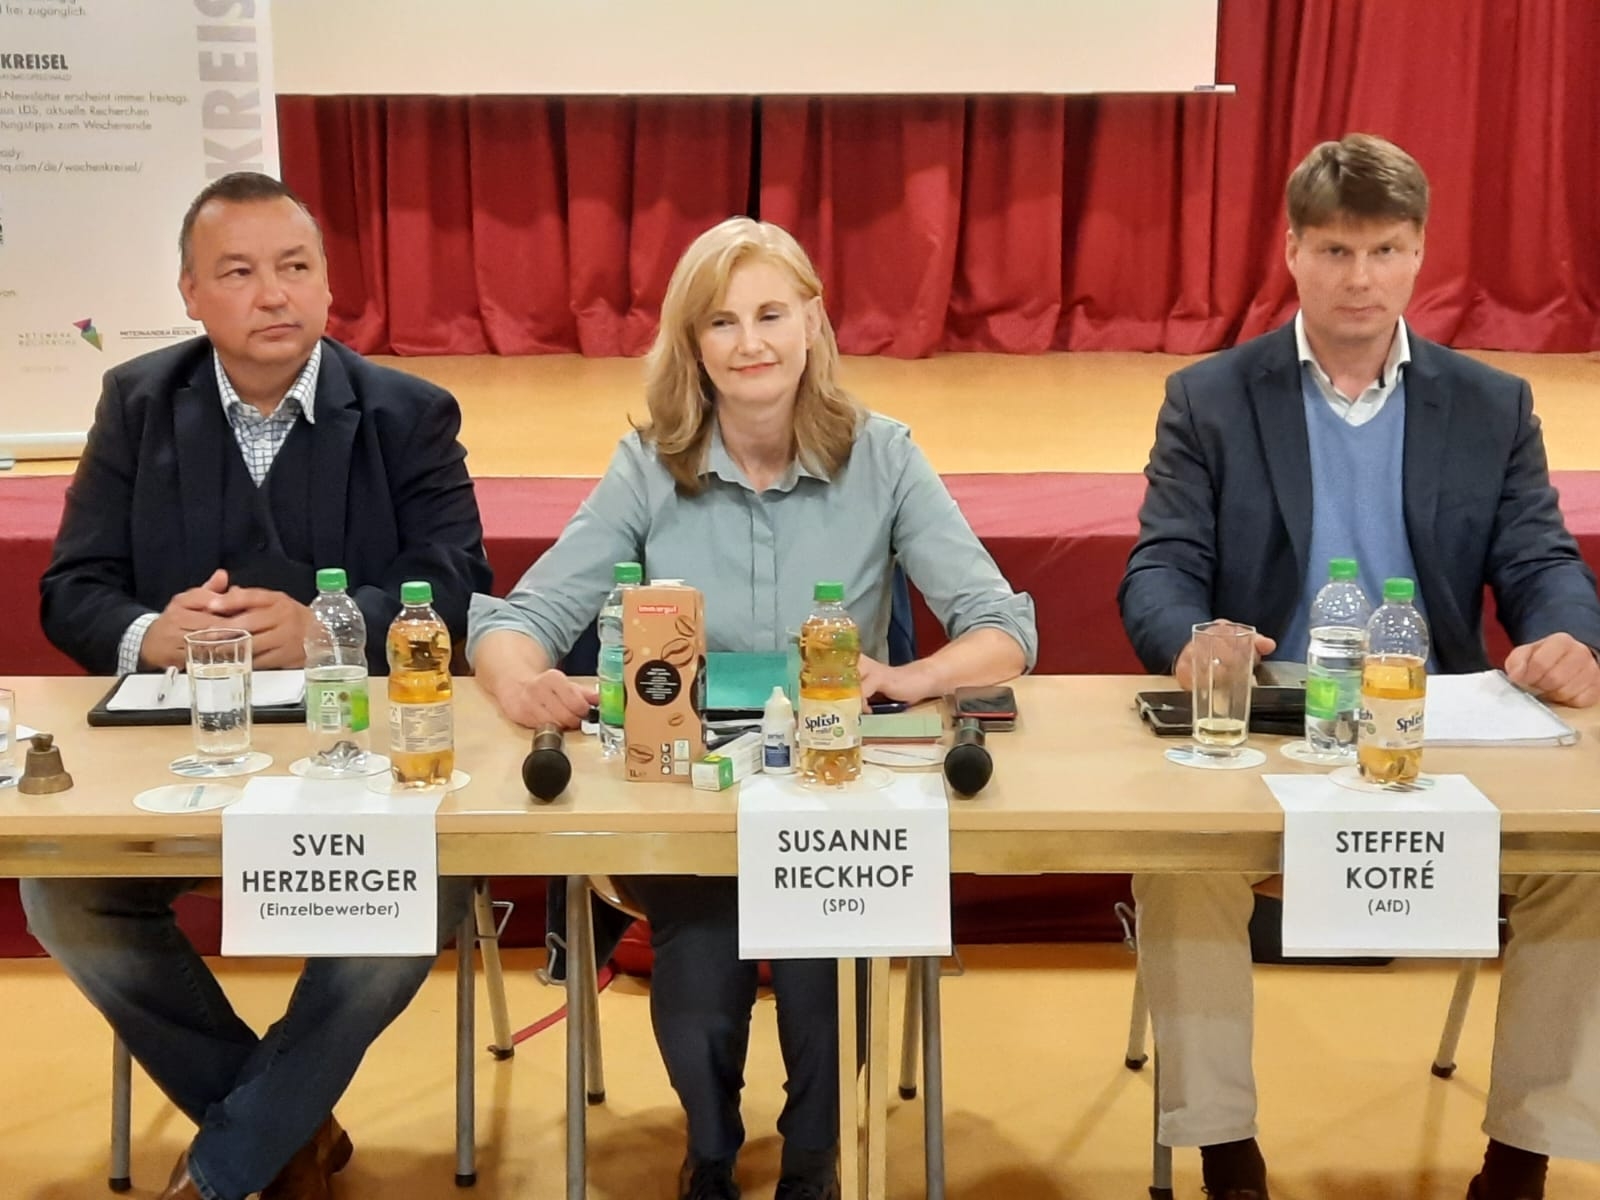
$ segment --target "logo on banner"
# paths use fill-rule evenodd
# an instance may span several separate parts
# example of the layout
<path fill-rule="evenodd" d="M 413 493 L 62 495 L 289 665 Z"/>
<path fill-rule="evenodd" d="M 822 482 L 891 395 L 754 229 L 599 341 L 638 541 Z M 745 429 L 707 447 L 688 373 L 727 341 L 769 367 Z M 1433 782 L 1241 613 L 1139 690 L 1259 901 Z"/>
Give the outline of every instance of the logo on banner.
<path fill-rule="evenodd" d="M 76 334 L 57 331 L 20 331 L 17 335 L 19 349 L 30 350 L 69 347 L 78 339 Z"/>
<path fill-rule="evenodd" d="M 73 323 L 74 327 L 79 330 L 82 339 L 98 351 L 103 351 L 103 345 L 101 335 L 94 325 L 92 318 L 87 318 Z"/>
<path fill-rule="evenodd" d="M 157 340 L 165 341 L 196 336 L 202 332 L 199 326 L 175 327 L 154 329 L 118 329 L 115 336 L 124 341 Z"/>
<path fill-rule="evenodd" d="M 46 73 L 69 72 L 70 68 L 65 54 L 55 53 L 0 53 L 0 71 L 27 73 Z"/>

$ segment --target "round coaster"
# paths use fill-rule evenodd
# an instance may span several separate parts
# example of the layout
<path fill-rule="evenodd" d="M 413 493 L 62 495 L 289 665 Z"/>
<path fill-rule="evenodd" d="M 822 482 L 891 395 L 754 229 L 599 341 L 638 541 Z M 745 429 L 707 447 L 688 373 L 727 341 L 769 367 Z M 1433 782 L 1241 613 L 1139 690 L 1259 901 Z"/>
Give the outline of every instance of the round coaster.
<path fill-rule="evenodd" d="M 214 783 L 196 783 L 179 785 L 166 785 L 141 792 L 132 799 L 135 807 L 145 811 L 157 813 L 188 813 L 223 808 L 242 798 L 242 789 L 231 785 Z"/>
<path fill-rule="evenodd" d="M 861 776 L 856 782 L 860 785 L 875 789 L 882 789 L 892 786 L 894 779 L 894 773 L 882 766 L 864 762 Z"/>
<path fill-rule="evenodd" d="M 1355 762 L 1355 751 L 1353 747 L 1347 752 L 1327 752 L 1316 749 L 1302 739 L 1283 744 L 1279 749 L 1283 756 L 1297 762 L 1312 765 L 1335 767 L 1351 764 Z"/>
<path fill-rule="evenodd" d="M 1266 758 L 1264 753 L 1254 748 L 1244 747 L 1234 757 L 1226 758 L 1204 755 L 1187 747 L 1171 747 L 1164 752 L 1167 760 L 1182 766 L 1206 770 L 1240 770 L 1253 768 L 1265 764 Z"/>
<path fill-rule="evenodd" d="M 842 785 L 832 785 L 820 782 L 807 781 L 798 770 L 788 776 L 769 776 L 775 781 L 779 781 L 801 790 L 835 793 L 859 789 L 880 790 L 893 785 L 895 773 L 883 766 L 864 761 L 860 776 L 855 780 Z"/>
<path fill-rule="evenodd" d="M 366 784 L 367 791 L 377 794 L 390 794 L 411 795 L 426 794 L 430 792 L 451 792 L 464 787 L 470 782 L 471 775 L 456 768 L 445 787 L 413 787 L 398 784 L 389 772 L 370 777 Z"/>
<path fill-rule="evenodd" d="M 203 761 L 191 754 L 175 760 L 169 764 L 169 769 L 175 774 L 189 778 L 221 778 L 245 775 L 261 771 L 272 764 L 273 758 L 264 752 L 252 751 L 239 760 L 229 763 L 215 763 Z"/>
<path fill-rule="evenodd" d="M 386 773 L 390 768 L 390 761 L 385 755 L 369 753 L 364 756 L 358 769 L 336 770 L 317 765 L 308 756 L 296 760 L 288 766 L 291 774 L 303 778 L 336 780 L 343 779 L 356 779 Z"/>
<path fill-rule="evenodd" d="M 938 743 L 894 744 L 880 744 L 863 746 L 863 762 L 900 770 L 926 770 L 938 767 L 945 759 L 946 747 Z"/>
<path fill-rule="evenodd" d="M 1435 777 L 1422 773 L 1415 779 L 1404 784 L 1383 784 L 1363 778 L 1357 766 L 1344 766 L 1330 773 L 1329 778 L 1337 785 L 1353 791 L 1370 793 L 1399 792 L 1430 789 L 1435 786 Z"/>

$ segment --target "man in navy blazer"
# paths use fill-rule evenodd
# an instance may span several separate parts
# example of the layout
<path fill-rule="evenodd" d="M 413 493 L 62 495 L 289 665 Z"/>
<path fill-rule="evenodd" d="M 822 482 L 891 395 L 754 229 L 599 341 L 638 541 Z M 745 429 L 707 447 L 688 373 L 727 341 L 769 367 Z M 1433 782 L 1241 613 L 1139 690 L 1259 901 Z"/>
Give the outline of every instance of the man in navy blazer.
<path fill-rule="evenodd" d="M 1267 631 L 1286 631 L 1308 604 L 1306 575 L 1324 573 L 1328 562 L 1310 559 L 1313 513 L 1312 476 L 1296 329 L 1293 323 L 1170 376 L 1149 465 L 1140 534 L 1119 591 L 1124 627 L 1147 670 L 1168 674 L 1190 641 L 1191 627 L 1218 614 Z M 1600 645 L 1600 611 L 1595 584 L 1559 511 L 1528 383 L 1408 332 L 1403 429 L 1403 516 L 1438 667 L 1444 673 L 1473 673 L 1490 667 L 1481 631 L 1484 584 L 1494 589 L 1498 617 L 1520 649 L 1557 634 L 1584 644 L 1568 666 L 1586 678 L 1594 657 L 1585 648 Z M 1362 570 L 1364 589 L 1372 598 L 1381 593 L 1381 572 Z M 1514 677 L 1531 656 L 1524 650 L 1507 663 Z M 1536 685 L 1548 692 L 1569 681 L 1565 675 Z M 1336 502 L 1355 506 L 1361 498 L 1341 495 Z"/>
<path fill-rule="evenodd" d="M 201 217 L 231 210 L 228 242 L 215 261 L 184 273 L 191 314 L 205 323 L 208 336 L 142 356 L 108 372 L 87 445 L 70 490 L 50 565 L 41 580 L 41 620 L 49 640 L 94 674 L 183 665 L 185 632 L 217 624 L 252 631 L 257 667 L 299 667 L 317 566 L 342 566 L 367 623 L 369 667 L 385 674 L 384 636 L 399 607 L 400 582 L 422 578 L 433 585 L 434 606 L 457 639 L 464 638 L 470 594 L 492 586 L 474 490 L 459 441 L 460 411 L 452 395 L 420 378 L 373 364 L 323 335 L 329 299 L 318 237 L 310 218 L 292 199 L 212 199 Z M 263 306 L 239 252 L 251 235 L 247 223 L 286 225 L 280 250 L 304 249 L 306 262 L 286 261 Z M 190 255 L 212 249 L 206 221 L 201 219 Z"/>
<path fill-rule="evenodd" d="M 1158 421 L 1138 539 L 1118 593 L 1125 627 L 1146 668 L 1191 686 L 1191 625 L 1218 618 L 1254 625 L 1262 655 L 1304 662 L 1310 605 L 1332 557 L 1356 557 L 1369 597 L 1387 575 L 1416 579 L 1438 671 L 1471 673 L 1489 667 L 1480 629 L 1484 585 L 1494 590 L 1498 615 L 1516 644 L 1505 665 L 1512 680 L 1556 703 L 1585 707 L 1600 700 L 1600 608 L 1595 581 L 1562 521 L 1527 383 L 1416 336 L 1401 319 L 1422 261 L 1428 183 L 1407 153 L 1375 136 L 1351 135 L 1314 149 L 1289 180 L 1287 258 L 1302 304 L 1294 323 L 1172 375 Z M 1590 876 L 1505 878 L 1510 924 L 1485 1130 L 1490 1139 L 1483 1168 L 1468 1187 L 1470 1200 L 1539 1200 L 1550 1155 L 1600 1160 L 1600 881 Z M 1216 1198 L 1267 1200 L 1266 1170 L 1256 1142 L 1248 924 L 1254 880 L 1239 876 L 1138 876 L 1140 967 L 1162 1056 L 1160 1136 L 1164 1144 L 1201 1146 L 1205 1186 Z"/>
<path fill-rule="evenodd" d="M 257 667 L 301 666 L 317 566 L 343 566 L 367 622 L 369 667 L 384 672 L 384 638 L 405 579 L 429 580 L 438 609 L 457 637 L 464 633 L 469 596 L 492 582 L 453 397 L 424 381 L 371 364 L 323 336 L 330 296 L 320 232 L 309 212 L 281 183 L 263 175 L 239 172 L 211 183 L 193 202 L 181 226 L 179 291 L 207 337 L 141 357 L 110 371 L 41 589 L 43 624 L 52 641 L 94 673 L 117 673 L 183 664 L 185 633 L 219 625 L 251 631 Z M 370 1044 L 405 1007 L 427 976 L 433 957 L 310 960 L 281 1019 L 260 1037 L 237 1016 L 208 968 L 176 927 L 171 905 L 195 880 L 62 879 L 23 881 L 22 894 L 30 929 L 107 1019 L 164 1092 L 200 1129 L 173 1172 L 163 1200 L 329 1200 L 329 1177 L 348 1162 L 352 1142 L 330 1115 Z M 438 881 L 440 940 L 452 933 L 470 898 L 465 881 Z"/>

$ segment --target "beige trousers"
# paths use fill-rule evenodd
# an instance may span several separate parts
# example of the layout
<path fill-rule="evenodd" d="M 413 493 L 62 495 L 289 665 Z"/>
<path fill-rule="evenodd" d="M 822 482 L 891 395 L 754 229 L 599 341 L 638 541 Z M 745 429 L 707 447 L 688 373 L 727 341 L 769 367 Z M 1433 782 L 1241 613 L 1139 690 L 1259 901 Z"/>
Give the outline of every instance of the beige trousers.
<path fill-rule="evenodd" d="M 1550 1156 L 1600 1161 L 1600 874 L 1505 877 L 1501 887 L 1510 897 L 1510 936 L 1502 973 L 1485 1132 L 1500 1142 Z M 1149 1003 L 1161 1070 L 1158 1138 L 1168 1146 L 1203 1146 L 1257 1136 L 1257 1100 L 1252 1066 L 1253 1004 L 1248 922 L 1253 906 L 1252 878 L 1242 874 L 1136 875 L 1133 887 L 1138 906 L 1139 969 Z"/>

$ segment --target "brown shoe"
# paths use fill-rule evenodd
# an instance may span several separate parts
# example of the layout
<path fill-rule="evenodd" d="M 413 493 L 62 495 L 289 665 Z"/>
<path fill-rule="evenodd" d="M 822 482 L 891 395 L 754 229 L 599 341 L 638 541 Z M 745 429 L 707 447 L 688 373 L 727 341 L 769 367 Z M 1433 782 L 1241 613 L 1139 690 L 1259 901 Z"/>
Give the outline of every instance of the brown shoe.
<path fill-rule="evenodd" d="M 1470 1183 L 1467 1194 L 1468 1200 L 1543 1200 L 1549 1158 L 1543 1153 L 1523 1149 L 1492 1139 L 1487 1144 L 1483 1166 L 1480 1172 Z"/>
<path fill-rule="evenodd" d="M 1204 1193 L 1215 1200 L 1269 1200 L 1264 1159 L 1254 1138 L 1201 1147 Z"/>
<path fill-rule="evenodd" d="M 203 1200 L 200 1192 L 188 1173 L 188 1153 L 186 1149 L 178 1159 L 169 1179 L 167 1187 L 161 1194 L 159 1200 Z"/>
<path fill-rule="evenodd" d="M 345 1167 L 354 1151 L 350 1138 L 331 1115 L 307 1143 L 297 1152 L 261 1194 L 261 1200 L 331 1200 L 330 1180 L 332 1176 Z"/>
<path fill-rule="evenodd" d="M 353 1146 L 350 1137 L 331 1114 L 313 1137 L 319 1163 L 329 1176 L 339 1173 L 349 1162 L 353 1153 Z"/>
<path fill-rule="evenodd" d="M 1467 1200 L 1498 1200 L 1489 1189 L 1489 1185 L 1485 1181 L 1484 1175 L 1480 1173 L 1471 1180 L 1467 1193 Z M 1531 1191 L 1520 1193 L 1514 1197 L 1507 1197 L 1506 1200 L 1543 1200 L 1543 1190 L 1541 1187 L 1537 1192 Z"/>

